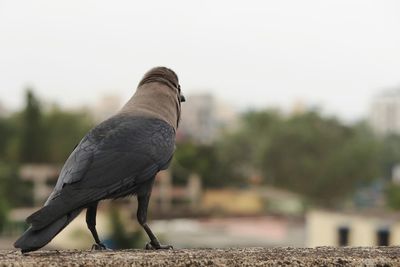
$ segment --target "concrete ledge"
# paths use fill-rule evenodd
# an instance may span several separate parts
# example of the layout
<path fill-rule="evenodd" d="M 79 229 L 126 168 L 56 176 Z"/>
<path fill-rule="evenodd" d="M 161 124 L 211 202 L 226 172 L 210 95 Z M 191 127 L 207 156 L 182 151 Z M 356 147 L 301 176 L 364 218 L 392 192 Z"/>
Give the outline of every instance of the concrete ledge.
<path fill-rule="evenodd" d="M 165 251 L 159 251 L 131 250 L 96 252 L 86 251 L 37 251 L 24 256 L 19 251 L 0 251 L 0 266 L 107 266 L 220 266 L 332 266 L 400 266 L 400 247 L 376 247 L 372 248 L 366 247 L 345 248 L 319 247 L 314 249 L 308 248 L 248 248 L 240 249 L 236 248 L 228 249 L 181 249 Z"/>

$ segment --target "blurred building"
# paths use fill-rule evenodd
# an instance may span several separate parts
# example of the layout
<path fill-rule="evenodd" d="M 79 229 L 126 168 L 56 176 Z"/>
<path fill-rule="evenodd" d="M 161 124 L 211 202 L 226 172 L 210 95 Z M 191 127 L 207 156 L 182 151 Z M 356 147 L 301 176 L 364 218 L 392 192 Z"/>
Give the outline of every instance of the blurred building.
<path fill-rule="evenodd" d="M 172 181 L 171 174 L 169 170 L 158 172 L 152 191 L 152 196 L 150 202 L 152 215 L 153 213 L 158 217 L 194 216 L 194 215 L 198 214 L 200 209 L 203 190 L 202 189 L 201 178 L 195 174 L 191 174 L 188 178 L 186 186 L 173 186 Z"/>
<path fill-rule="evenodd" d="M 395 90 L 387 91 L 386 92 L 376 97 L 373 101 L 370 108 L 369 122 L 371 126 L 375 133 L 382 136 L 392 134 L 400 134 L 400 89 Z"/>
<path fill-rule="evenodd" d="M 395 184 L 400 185 L 400 164 L 396 164 L 392 169 L 392 182 Z"/>
<path fill-rule="evenodd" d="M 257 187 L 259 186 L 242 189 L 208 189 L 204 191 L 201 204 L 204 212 L 208 214 L 215 214 L 233 216 L 258 216 L 266 214 L 278 214 L 284 216 L 302 216 L 304 209 L 303 201 L 300 196 L 288 191 L 271 187 Z"/>
<path fill-rule="evenodd" d="M 20 172 L 21 178 L 26 181 L 33 181 L 33 188 L 34 204 L 37 206 L 41 206 L 46 200 L 52 191 L 59 174 L 61 170 L 61 166 L 57 164 L 26 164 L 21 167 Z"/>
<path fill-rule="evenodd" d="M 302 99 L 298 98 L 292 103 L 291 110 L 290 114 L 293 115 L 301 115 L 307 112 L 308 108 L 305 103 Z"/>
<path fill-rule="evenodd" d="M 307 237 L 306 246 L 310 247 L 323 246 L 381 246 L 396 245 L 400 244 L 400 215 L 382 212 L 375 213 L 369 212 L 363 213 L 359 212 L 353 213 L 347 213 L 323 211 L 314 210 L 307 213 L 306 218 L 306 229 Z"/>
<path fill-rule="evenodd" d="M 233 108 L 227 104 L 217 101 L 212 94 L 200 94 L 198 95 L 191 95 L 186 97 L 187 101 L 182 104 L 182 118 L 178 133 L 178 140 L 191 140 L 200 143 L 210 143 L 215 140 L 215 139 L 221 131 L 234 127 L 236 123 L 237 115 Z"/>
<path fill-rule="evenodd" d="M 96 122 L 100 122 L 116 114 L 122 106 L 122 102 L 120 97 L 116 95 L 103 95 L 90 110 Z"/>
<path fill-rule="evenodd" d="M 216 134 L 216 130 L 215 105 L 215 101 L 212 95 L 208 94 L 202 95 L 196 95 L 188 96 L 186 102 L 182 106 L 182 118 L 179 130 L 179 135 L 185 139 L 189 139 L 197 141 L 201 143 L 207 143 L 211 142 L 214 138 Z"/>
<path fill-rule="evenodd" d="M 0 102 L 0 118 L 3 117 L 5 117 L 7 115 L 7 111 L 4 105 Z"/>
<path fill-rule="evenodd" d="M 222 131 L 229 131 L 236 128 L 238 124 L 238 112 L 228 103 L 221 101 L 217 100 L 219 101 L 216 101 L 215 114 L 218 132 L 218 133 Z"/>
<path fill-rule="evenodd" d="M 384 209 L 387 205 L 386 201 L 386 197 L 387 181 L 380 179 L 376 179 L 378 180 L 373 181 L 366 185 L 359 185 L 355 192 L 353 196 L 353 204 L 356 209 Z"/>
<path fill-rule="evenodd" d="M 272 247 L 281 246 L 304 247 L 305 234 L 304 222 L 302 218 L 298 218 L 277 216 L 260 216 L 258 217 L 222 217 L 218 218 L 186 219 L 158 220 L 151 223 L 152 229 L 161 236 L 166 244 L 173 244 L 175 248 L 218 248 L 241 247 Z"/>

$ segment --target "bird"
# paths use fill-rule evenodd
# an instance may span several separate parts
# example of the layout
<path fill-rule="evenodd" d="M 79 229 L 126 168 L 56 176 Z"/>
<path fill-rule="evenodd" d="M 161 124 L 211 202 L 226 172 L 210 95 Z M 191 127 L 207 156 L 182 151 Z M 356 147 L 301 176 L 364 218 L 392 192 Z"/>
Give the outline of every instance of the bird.
<path fill-rule="evenodd" d="M 175 141 L 176 133 L 181 117 L 181 102 L 185 102 L 185 98 L 181 91 L 178 76 L 172 69 L 165 67 L 155 67 L 146 72 L 140 81 L 134 94 L 122 108 L 119 112 L 92 128 L 75 147 L 61 169 L 56 185 L 42 208 L 27 217 L 26 222 L 31 226 L 14 242 L 14 247 L 20 249 L 22 253 L 34 251 L 46 245 L 86 208 L 86 222 L 95 242 L 91 249 L 98 250 L 108 249 L 100 240 L 96 228 L 96 215 L 98 203 L 106 199 L 115 199 L 135 195 L 138 201 L 137 220 L 147 234 L 150 240 L 146 245 L 145 249 L 172 249 L 172 245 L 162 245 L 152 231 L 147 223 L 147 210 L 156 174 L 160 171 L 169 168 L 175 149 Z"/>

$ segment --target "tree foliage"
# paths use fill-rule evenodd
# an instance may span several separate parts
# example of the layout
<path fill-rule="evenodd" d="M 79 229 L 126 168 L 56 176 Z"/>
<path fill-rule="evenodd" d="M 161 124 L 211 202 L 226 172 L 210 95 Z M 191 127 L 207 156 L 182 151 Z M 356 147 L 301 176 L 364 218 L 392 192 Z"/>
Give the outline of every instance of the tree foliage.
<path fill-rule="evenodd" d="M 189 170 L 196 170 L 203 178 L 203 183 L 208 187 L 212 187 L 224 185 L 246 184 L 252 175 L 260 175 L 263 184 L 272 185 L 276 187 L 288 189 L 304 196 L 314 203 L 327 206 L 332 206 L 351 196 L 359 186 L 367 184 L 372 180 L 382 176 L 382 142 L 372 135 L 367 127 L 362 123 L 349 126 L 344 124 L 333 118 L 327 118 L 314 111 L 287 117 L 275 111 L 252 111 L 243 115 L 240 126 L 237 131 L 223 135 L 215 144 L 206 150 L 202 145 L 190 144 L 182 144 L 176 152 L 175 170 L 177 164 Z M 393 157 L 387 156 L 393 161 Z M 385 162 L 391 161 L 387 158 Z"/>
<path fill-rule="evenodd" d="M 386 197 L 387 203 L 389 207 L 395 210 L 400 210 L 400 186 L 395 184 L 390 184 L 387 186 Z"/>
<path fill-rule="evenodd" d="M 220 158 L 218 154 L 218 148 L 213 145 L 200 145 L 189 142 L 178 144 L 178 146 L 172 164 L 172 170 L 174 178 L 174 183 L 179 184 L 186 184 L 188 176 L 194 173 L 199 174 L 202 178 L 204 184 L 208 187 L 221 187 L 228 184 L 238 184 L 239 182 L 229 170 L 225 168 L 224 162 Z"/>
<path fill-rule="evenodd" d="M 46 155 L 46 162 L 63 163 L 78 143 L 89 130 L 93 126 L 93 122 L 88 115 L 80 111 L 68 112 L 63 111 L 57 107 L 53 107 L 44 117 L 44 125 L 45 131 L 43 143 L 45 147 L 43 151 Z"/>
<path fill-rule="evenodd" d="M 381 160 L 382 170 L 384 174 L 385 177 L 391 177 L 393 168 L 396 165 L 400 164 L 400 136 L 398 135 L 392 135 L 388 136 L 382 140 L 382 147 Z"/>
<path fill-rule="evenodd" d="M 123 223 L 118 211 L 115 207 L 113 207 L 110 214 L 111 218 L 111 230 L 112 228 L 111 239 L 112 242 L 111 247 L 114 249 L 120 249 L 137 248 L 142 247 L 144 243 L 144 239 L 140 230 L 129 233 L 125 231 Z"/>
<path fill-rule="evenodd" d="M 38 100 L 33 93 L 32 89 L 27 89 L 26 94 L 26 106 L 22 114 L 21 129 L 21 136 L 19 156 L 20 162 L 29 163 L 42 162 L 45 160 L 45 156 L 43 152 L 44 147 L 44 138 L 45 130 L 43 126 L 43 119 L 40 104 Z"/>
<path fill-rule="evenodd" d="M 26 92 L 26 106 L 22 112 L 14 114 L 6 119 L 0 120 L 0 133 L 4 134 L 4 138 L 0 143 L 0 156 L 5 160 L 16 161 L 22 163 L 63 163 L 72 151 L 75 146 L 93 125 L 93 121 L 87 113 L 80 111 L 64 111 L 55 106 L 46 112 L 42 112 L 43 108 L 31 89 Z"/>
<path fill-rule="evenodd" d="M 71 112 L 63 111 L 56 107 L 45 112 L 40 102 L 35 95 L 32 89 L 27 89 L 25 101 L 26 100 L 24 109 L 20 112 L 16 112 L 7 117 L 0 118 L 0 200 L 0 217 L 3 218 L 7 207 L 11 207 L 28 206 L 32 205 L 32 184 L 22 180 L 19 175 L 19 169 L 20 165 L 30 163 L 55 163 L 62 164 L 67 158 L 75 146 L 79 141 L 91 127 L 93 123 L 89 116 L 85 112 L 75 111 Z"/>
<path fill-rule="evenodd" d="M 360 184 L 365 183 L 379 176 L 379 149 L 377 141 L 366 134 L 355 129 L 342 125 L 336 120 L 322 118 L 315 112 L 289 118 L 276 132 L 272 139 L 269 149 L 265 150 L 262 158 L 264 162 L 260 169 L 267 183 L 299 193 L 321 204 L 332 205 L 342 198 L 349 197 Z"/>
<path fill-rule="evenodd" d="M 31 182 L 24 181 L 19 177 L 18 168 L 17 164 L 6 164 L 0 162 L 0 195 L 4 198 L 5 206 L 14 207 L 24 207 L 33 205 L 33 190 Z"/>

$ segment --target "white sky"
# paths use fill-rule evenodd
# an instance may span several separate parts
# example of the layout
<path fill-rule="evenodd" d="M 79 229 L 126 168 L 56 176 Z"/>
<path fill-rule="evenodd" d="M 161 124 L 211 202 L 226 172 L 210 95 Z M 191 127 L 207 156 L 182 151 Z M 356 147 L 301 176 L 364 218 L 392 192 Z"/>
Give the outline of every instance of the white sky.
<path fill-rule="evenodd" d="M 382 90 L 400 86 L 400 1 L 385 1 L 318 0 L 310 1 L 286 0 L 274 1 L 257 0 L 147 1 L 102 1 L 98 0 L 38 1 L 0 0 L 0 102 L 11 109 L 22 105 L 24 88 L 28 84 L 32 85 L 41 98 L 68 106 L 91 104 L 104 94 L 119 94 L 125 99 L 130 97 L 143 73 L 153 66 L 165 65 L 174 69 L 180 77 L 182 88 L 186 94 L 208 91 L 240 108 L 253 108 L 278 106 L 287 110 L 298 98 L 310 105 L 320 106 L 327 114 L 334 114 L 349 121 L 366 116 L 371 98 Z"/>

